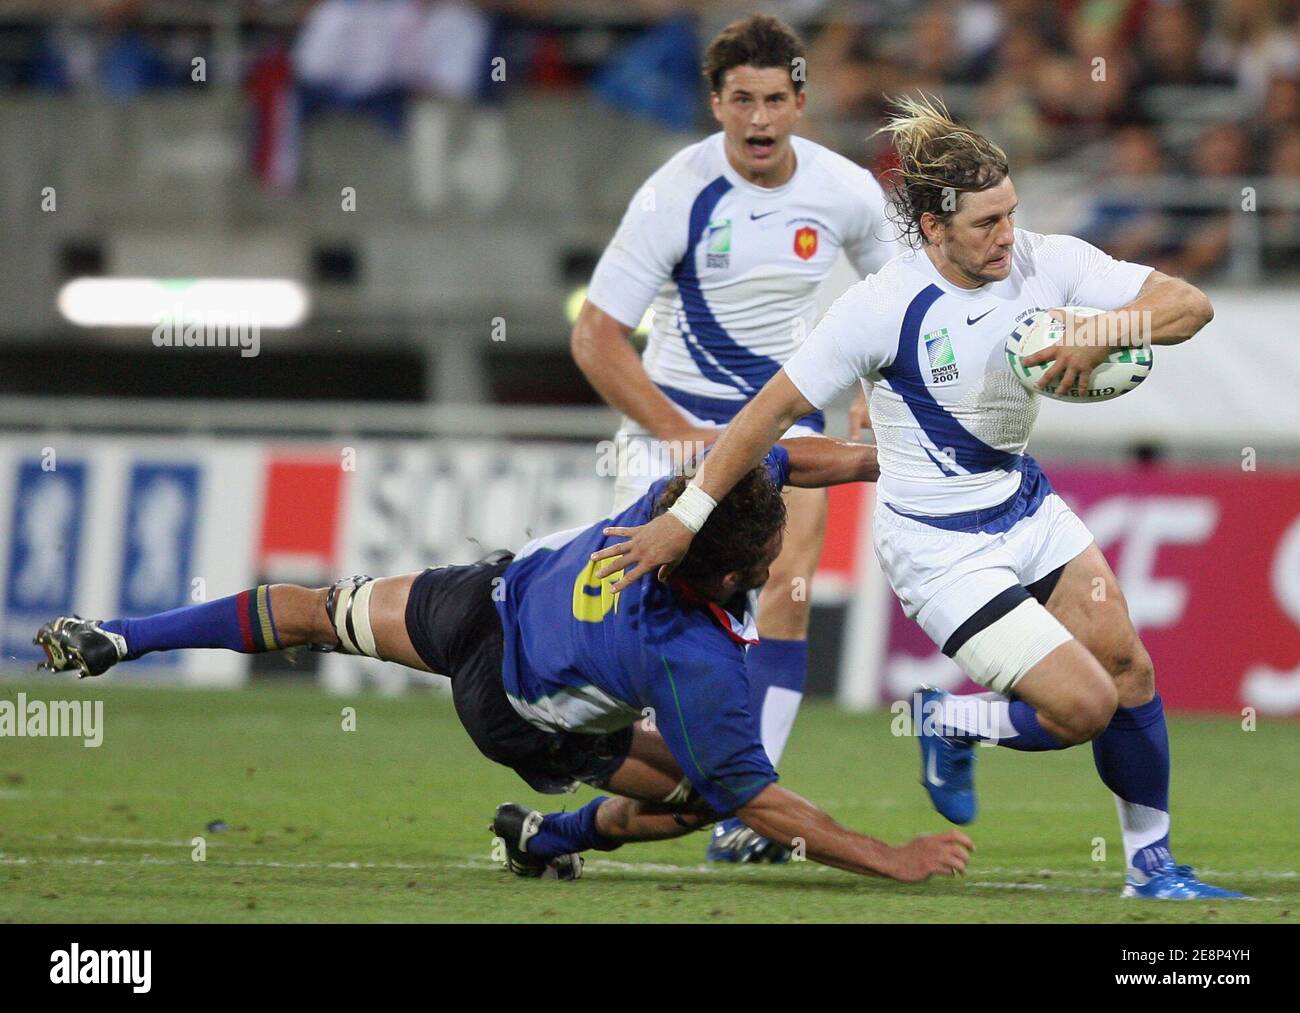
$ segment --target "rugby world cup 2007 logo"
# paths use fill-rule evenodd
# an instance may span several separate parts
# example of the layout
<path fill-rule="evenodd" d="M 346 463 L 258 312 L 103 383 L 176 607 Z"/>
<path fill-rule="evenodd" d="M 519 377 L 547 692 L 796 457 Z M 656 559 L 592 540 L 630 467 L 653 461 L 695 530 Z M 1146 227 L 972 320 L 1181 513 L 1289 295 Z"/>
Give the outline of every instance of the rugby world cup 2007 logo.
<path fill-rule="evenodd" d="M 937 331 L 925 334 L 923 340 L 929 360 L 932 382 L 937 384 L 955 381 L 958 377 L 958 368 L 952 346 L 952 342 L 947 328 L 942 328 Z"/>
<path fill-rule="evenodd" d="M 731 219 L 723 220 L 709 223 L 707 231 L 706 267 L 713 269 L 724 269 L 729 267 L 729 257 L 731 246 Z"/>

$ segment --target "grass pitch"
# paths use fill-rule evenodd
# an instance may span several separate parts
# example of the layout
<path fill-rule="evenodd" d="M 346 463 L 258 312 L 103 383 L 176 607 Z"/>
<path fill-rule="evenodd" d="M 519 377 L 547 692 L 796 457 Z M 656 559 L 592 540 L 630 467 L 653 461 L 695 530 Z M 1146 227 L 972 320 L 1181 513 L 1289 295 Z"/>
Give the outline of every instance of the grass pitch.
<path fill-rule="evenodd" d="M 906 887 L 798 862 L 782 867 L 706 866 L 704 834 L 592 856 L 577 884 L 518 880 L 494 865 L 488 823 L 496 803 L 512 799 L 547 810 L 578 805 L 591 795 L 537 797 L 510 772 L 481 758 L 459 726 L 448 698 L 436 694 L 340 699 L 306 688 L 257 688 L 238 693 L 134 688 L 53 680 L 37 684 L 1 684 L 0 697 L 103 699 L 105 739 L 98 749 L 70 739 L 0 737 L 0 921 L 142 921 L 550 921 L 812 922 L 816 921 L 1287 922 L 1300 919 L 1300 882 L 1293 836 L 1300 821 L 1300 722 L 1265 723 L 1247 733 L 1235 719 L 1173 718 L 1175 854 L 1214 881 L 1257 897 L 1246 903 L 1153 903 L 1120 900 L 1123 854 L 1113 802 L 1096 777 L 1087 747 L 1049 755 L 980 749 L 977 773 L 982 815 L 969 830 L 979 849 L 965 878 Z M 916 743 L 889 735 L 889 714 L 849 715 L 823 703 L 805 704 L 783 765 L 783 781 L 849 825 L 897 844 L 916 833 L 946 828 L 919 786 Z M 356 708 L 356 731 L 343 731 L 342 709 Z M 195 836 L 206 839 L 205 861 L 194 861 Z"/>

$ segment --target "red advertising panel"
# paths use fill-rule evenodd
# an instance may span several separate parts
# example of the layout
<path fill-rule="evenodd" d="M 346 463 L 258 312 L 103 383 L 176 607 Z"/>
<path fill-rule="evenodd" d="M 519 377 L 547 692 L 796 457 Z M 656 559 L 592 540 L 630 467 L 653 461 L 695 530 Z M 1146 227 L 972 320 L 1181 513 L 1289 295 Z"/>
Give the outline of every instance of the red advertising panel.
<path fill-rule="evenodd" d="M 271 451 L 267 460 L 265 497 L 257 559 L 259 573 L 279 575 L 302 571 L 315 581 L 334 567 L 340 541 L 344 478 L 340 451 L 329 450 L 313 453 L 295 450 Z"/>

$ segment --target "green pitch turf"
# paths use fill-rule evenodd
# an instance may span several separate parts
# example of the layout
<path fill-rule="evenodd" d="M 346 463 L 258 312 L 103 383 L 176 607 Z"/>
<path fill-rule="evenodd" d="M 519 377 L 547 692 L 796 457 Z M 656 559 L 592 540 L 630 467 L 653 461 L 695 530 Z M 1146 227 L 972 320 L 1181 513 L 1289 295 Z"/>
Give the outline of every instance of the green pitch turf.
<path fill-rule="evenodd" d="M 1119 899 L 1123 854 L 1112 799 L 1096 779 L 1089 749 L 1031 755 L 981 748 L 977 774 L 983 812 L 970 831 L 979 848 L 966 878 L 906 887 L 801 863 L 780 867 L 717 867 L 704 864 L 705 834 L 593 856 L 579 883 L 521 881 L 495 867 L 487 825 L 496 803 L 511 799 L 547 809 L 580 805 L 591 793 L 551 798 L 533 795 L 508 771 L 481 758 L 461 731 L 447 697 L 422 693 L 399 699 L 329 697 L 307 688 L 264 688 L 231 693 L 143 689 L 64 680 L 0 686 L 0 699 L 47 697 L 103 699 L 105 734 L 99 749 L 63 738 L 0 738 L 0 921 L 828 921 L 1300 921 L 1300 883 L 1293 835 L 1300 822 L 1300 723 L 1264 723 L 1249 733 L 1234 720 L 1179 718 L 1171 722 L 1174 757 L 1173 809 L 1175 854 L 1217 882 L 1258 897 L 1250 903 L 1151 903 Z M 889 714 L 849 715 L 822 703 L 803 708 L 782 772 L 784 784 L 818 802 L 843 822 L 894 843 L 945 827 L 919 787 L 916 743 L 889 735 Z M 356 731 L 341 730 L 346 706 L 356 708 Z M 206 861 L 193 861 L 194 837 L 206 838 Z M 221 833 L 205 829 L 217 819 L 230 826 Z"/>

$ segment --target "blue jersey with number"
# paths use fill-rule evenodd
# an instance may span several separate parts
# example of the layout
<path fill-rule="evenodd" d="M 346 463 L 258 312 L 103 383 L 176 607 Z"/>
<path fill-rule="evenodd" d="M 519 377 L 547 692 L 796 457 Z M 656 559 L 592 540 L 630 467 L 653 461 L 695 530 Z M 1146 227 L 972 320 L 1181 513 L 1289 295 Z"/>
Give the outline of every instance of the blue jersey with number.
<path fill-rule="evenodd" d="M 497 604 L 504 631 L 503 684 L 517 713 L 544 730 L 599 734 L 642 721 L 657 729 L 694 788 L 717 813 L 729 814 L 777 779 L 749 710 L 745 650 L 756 638 L 751 610 L 739 618 L 675 580 L 668 585 L 647 577 L 615 596 L 608 590 L 622 572 L 597 582 L 591 553 L 622 539 L 601 533 L 604 527 L 646 524 L 668 479 L 661 479 L 634 505 L 589 527 L 569 530 L 529 542 L 505 572 L 504 592 Z M 789 471 L 788 453 L 778 445 L 764 461 L 777 487 L 785 485 Z"/>

